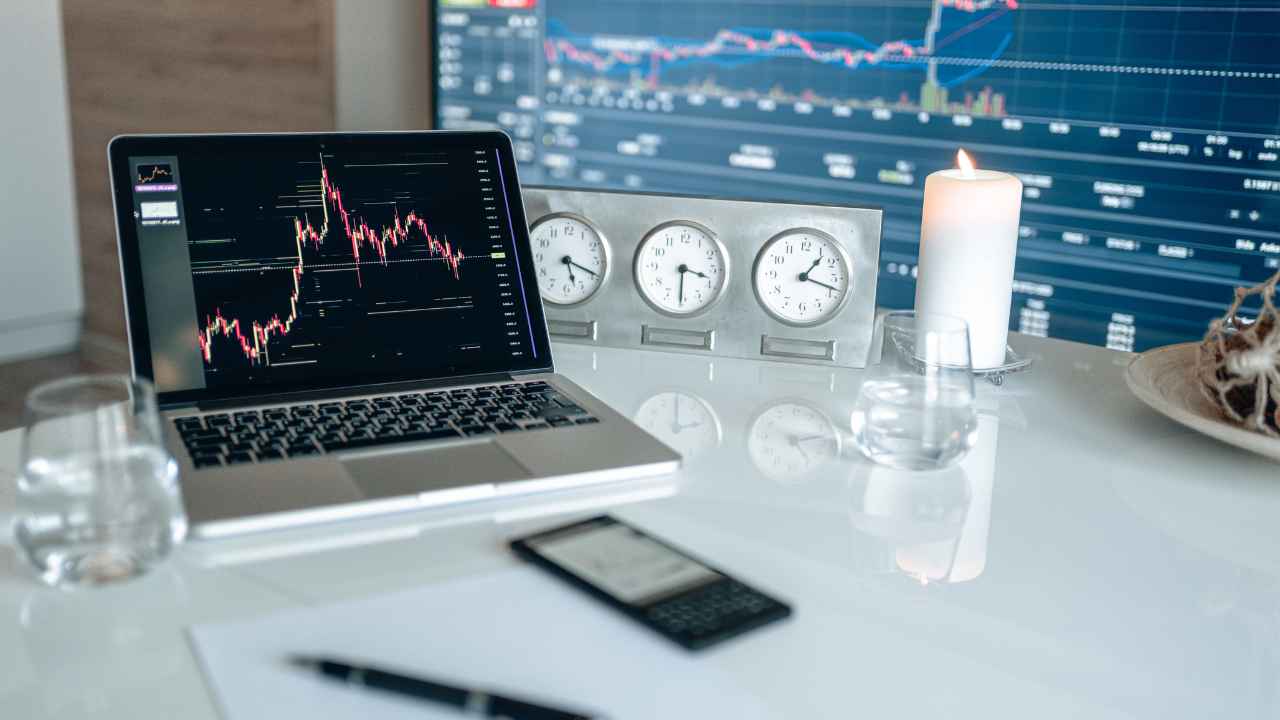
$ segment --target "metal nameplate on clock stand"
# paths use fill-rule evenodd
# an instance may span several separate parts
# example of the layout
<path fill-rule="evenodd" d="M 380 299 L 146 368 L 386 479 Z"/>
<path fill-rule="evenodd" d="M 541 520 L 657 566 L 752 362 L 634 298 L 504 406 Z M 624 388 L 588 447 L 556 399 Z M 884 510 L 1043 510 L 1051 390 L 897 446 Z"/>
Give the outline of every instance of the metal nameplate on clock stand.
<path fill-rule="evenodd" d="M 551 334 L 555 340 L 598 345 L 853 367 L 865 366 L 873 328 L 882 218 L 880 208 L 730 200 L 660 194 L 525 187 L 523 196 L 530 227 L 537 275 Z"/>

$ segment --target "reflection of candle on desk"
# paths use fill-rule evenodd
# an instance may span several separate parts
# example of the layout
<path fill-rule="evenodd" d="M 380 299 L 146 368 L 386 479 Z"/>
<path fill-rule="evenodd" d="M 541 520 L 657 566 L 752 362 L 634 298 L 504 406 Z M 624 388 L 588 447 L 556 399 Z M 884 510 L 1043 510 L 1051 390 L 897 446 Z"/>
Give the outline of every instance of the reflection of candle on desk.
<path fill-rule="evenodd" d="M 905 573 L 919 580 L 922 584 L 934 581 L 957 583 L 973 580 L 983 573 L 986 564 L 996 463 L 999 423 L 998 416 L 979 414 L 979 441 L 960 463 L 968 485 L 969 501 L 958 538 L 935 542 L 899 547 L 895 555 L 896 564 Z"/>
<path fill-rule="evenodd" d="M 973 364 L 979 370 L 1004 364 L 1011 302 L 1014 263 L 1018 232 L 1022 184 L 1016 177 L 999 171 L 975 170 L 962 149 L 957 156 L 961 168 L 938 171 L 928 175 L 925 185 L 915 306 L 917 312 L 943 314 L 963 318 L 969 325 Z"/>
<path fill-rule="evenodd" d="M 996 453 L 998 445 L 999 417 L 993 415 L 979 414 L 979 439 L 977 445 L 961 462 L 968 476 L 970 495 L 970 506 L 956 548 L 949 581 L 955 583 L 968 581 L 980 576 L 985 569 L 990 528 L 994 481 L 996 472 Z"/>

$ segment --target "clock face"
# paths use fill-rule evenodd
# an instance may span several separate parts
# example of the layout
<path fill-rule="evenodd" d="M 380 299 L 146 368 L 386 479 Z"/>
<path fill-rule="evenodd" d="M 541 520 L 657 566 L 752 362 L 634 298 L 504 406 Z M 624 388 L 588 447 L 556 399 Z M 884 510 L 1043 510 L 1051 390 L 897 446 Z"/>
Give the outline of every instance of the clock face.
<path fill-rule="evenodd" d="M 727 284 L 728 262 L 726 251 L 710 230 L 695 223 L 678 221 L 658 226 L 641 241 L 636 251 L 634 269 L 636 285 L 644 300 L 657 311 L 672 316 L 692 316 L 706 310 L 720 298 Z"/>
<path fill-rule="evenodd" d="M 553 214 L 540 219 L 530 228 L 539 293 L 546 302 L 562 306 L 575 305 L 589 300 L 603 284 L 607 274 L 609 257 L 607 245 L 601 233 L 585 219 L 572 214 Z"/>
<path fill-rule="evenodd" d="M 841 309 L 849 294 L 850 262 L 844 250 L 836 240 L 826 233 L 810 229 L 793 229 L 778 235 L 767 242 L 758 254 L 754 265 L 752 282 L 757 298 L 764 309 L 777 320 L 790 325 L 807 326 L 819 324 L 832 318 Z"/>
<path fill-rule="evenodd" d="M 770 478 L 783 481 L 796 479 L 838 457 L 841 443 L 839 435 L 831 421 L 820 411 L 806 404 L 787 402 L 775 405 L 761 412 L 752 422 L 748 434 L 748 453 L 756 468 Z"/>
<path fill-rule="evenodd" d="M 644 401 L 633 416 L 637 424 L 688 459 L 718 446 L 721 441 L 722 433 L 719 421 L 713 409 L 698 397 L 680 392 L 670 391 L 657 394 Z"/>

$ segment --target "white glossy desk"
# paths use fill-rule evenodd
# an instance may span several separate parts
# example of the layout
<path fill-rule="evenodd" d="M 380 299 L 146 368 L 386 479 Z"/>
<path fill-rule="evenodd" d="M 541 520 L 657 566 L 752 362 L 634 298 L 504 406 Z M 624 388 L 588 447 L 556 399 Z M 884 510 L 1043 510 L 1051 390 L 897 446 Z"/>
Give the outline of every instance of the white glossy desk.
<path fill-rule="evenodd" d="M 164 569 L 131 584 L 95 591 L 61 592 L 39 586 L 19 564 L 5 536 L 0 547 L 0 718 L 81 717 L 200 719 L 218 715 L 182 633 L 186 625 L 416 586 L 511 565 L 503 537 L 605 507 L 793 601 L 795 618 L 704 655 L 780 717 L 1280 718 L 1280 467 L 1192 434 L 1146 410 L 1126 390 L 1121 375 L 1130 355 L 1061 342 L 1014 337 L 1015 348 L 1037 359 L 1031 372 L 982 389 L 982 443 L 958 470 L 915 477 L 874 468 L 857 456 L 848 439 L 848 421 L 859 372 L 559 345 L 556 360 L 566 374 L 681 447 L 689 459 L 683 472 L 671 477 L 501 505 L 485 504 L 187 546 Z M 11 511 L 17 433 L 0 434 L 0 520 Z"/>

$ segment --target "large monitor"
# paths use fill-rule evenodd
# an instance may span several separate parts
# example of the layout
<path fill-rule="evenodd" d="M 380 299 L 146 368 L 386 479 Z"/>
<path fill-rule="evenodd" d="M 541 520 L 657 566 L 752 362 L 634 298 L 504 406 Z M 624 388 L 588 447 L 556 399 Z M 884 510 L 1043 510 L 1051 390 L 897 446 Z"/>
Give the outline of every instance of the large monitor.
<path fill-rule="evenodd" d="M 1262 280 L 1280 269 L 1280 64 L 1272 39 L 1280 36 L 1280 6 L 1255 0 L 1139 3 L 1108 0 L 438 0 L 433 14 L 434 110 L 439 127 L 499 126 L 513 136 L 525 182 L 754 198 L 878 204 L 886 209 L 879 282 L 881 305 L 904 307 L 912 303 L 923 182 L 928 173 L 951 164 L 961 145 L 983 166 L 1017 174 L 1025 185 L 1011 329 L 1130 350 L 1196 338 L 1230 300 L 1233 286 Z"/>

